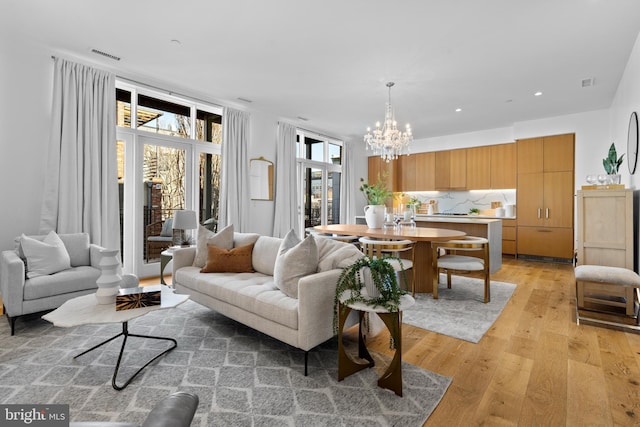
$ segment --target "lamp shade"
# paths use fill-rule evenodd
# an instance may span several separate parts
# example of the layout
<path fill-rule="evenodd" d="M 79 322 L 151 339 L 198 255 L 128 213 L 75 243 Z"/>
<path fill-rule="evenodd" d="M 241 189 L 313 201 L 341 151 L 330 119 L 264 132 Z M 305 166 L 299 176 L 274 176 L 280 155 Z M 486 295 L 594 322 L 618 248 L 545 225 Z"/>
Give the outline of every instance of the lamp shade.
<path fill-rule="evenodd" d="M 174 217 L 172 227 L 174 229 L 188 230 L 189 229 L 196 229 L 198 225 L 197 219 L 196 212 L 192 210 L 178 210 L 174 212 Z"/>

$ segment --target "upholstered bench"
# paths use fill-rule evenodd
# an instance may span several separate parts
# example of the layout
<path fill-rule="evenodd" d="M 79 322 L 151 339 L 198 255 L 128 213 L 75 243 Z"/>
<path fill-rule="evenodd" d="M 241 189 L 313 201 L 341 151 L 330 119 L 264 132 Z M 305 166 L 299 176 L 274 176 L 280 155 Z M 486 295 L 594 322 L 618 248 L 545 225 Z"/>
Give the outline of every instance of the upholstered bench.
<path fill-rule="evenodd" d="M 636 305 L 638 289 L 640 289 L 640 276 L 630 269 L 617 267 L 593 265 L 580 265 L 575 268 L 576 290 L 578 309 L 588 309 L 587 302 L 598 306 L 623 308 L 625 316 L 637 317 L 637 310 Z"/>

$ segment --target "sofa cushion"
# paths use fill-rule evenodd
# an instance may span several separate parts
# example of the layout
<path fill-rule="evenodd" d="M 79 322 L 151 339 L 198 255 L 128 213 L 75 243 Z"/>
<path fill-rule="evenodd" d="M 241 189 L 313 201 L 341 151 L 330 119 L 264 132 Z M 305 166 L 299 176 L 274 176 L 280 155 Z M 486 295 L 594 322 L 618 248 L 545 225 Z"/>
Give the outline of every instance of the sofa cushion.
<path fill-rule="evenodd" d="M 251 244 L 234 248 L 229 250 L 218 247 L 214 245 L 208 245 L 208 256 L 206 265 L 200 271 L 204 273 L 231 272 L 239 273 L 248 272 L 253 272 L 252 263 L 252 251 L 254 244 Z"/>
<path fill-rule="evenodd" d="M 298 294 L 298 282 L 301 277 L 317 272 L 318 263 L 318 249 L 313 235 L 310 235 L 301 242 L 293 230 L 290 230 L 284 238 L 280 246 L 275 264 L 274 273 L 274 281 L 277 287 L 290 297 L 297 298 Z"/>
<path fill-rule="evenodd" d="M 233 247 L 238 247 L 245 246 L 250 244 L 254 244 L 258 239 L 260 235 L 256 233 L 242 233 L 234 232 L 233 243 Z"/>
<path fill-rule="evenodd" d="M 197 267 L 185 267 L 177 270 L 175 280 L 182 286 L 207 295 L 213 298 L 235 306 L 293 329 L 298 329 L 298 300 L 287 296 L 276 287 L 271 276 L 260 273 L 224 273 L 202 274 Z"/>
<path fill-rule="evenodd" d="M 355 246 L 355 245 L 327 238 L 317 238 L 316 241 L 318 249 L 318 272 L 323 272 L 338 268 L 346 268 L 365 255 Z"/>
<path fill-rule="evenodd" d="M 100 274 L 100 270 L 96 268 L 88 266 L 78 266 L 54 274 L 39 276 L 25 281 L 24 290 L 24 300 L 31 300 L 84 290 L 97 288 L 96 282 Z"/>
<path fill-rule="evenodd" d="M 196 248 L 196 254 L 193 265 L 202 269 L 206 264 L 208 255 L 208 250 L 207 246 L 210 244 L 225 249 L 233 249 L 233 243 L 234 234 L 233 229 L 233 224 L 231 224 L 216 233 L 214 233 L 203 226 L 199 224 Z"/>
<path fill-rule="evenodd" d="M 44 275 L 53 274 L 71 267 L 69 255 L 62 240 L 53 230 L 41 241 L 21 234 L 21 246 L 27 261 L 27 277 L 32 278 Z"/>
<path fill-rule="evenodd" d="M 275 263 L 282 240 L 281 238 L 265 236 L 260 236 L 254 246 L 252 260 L 253 267 L 255 271 L 266 275 L 273 276 L 274 274 Z"/>

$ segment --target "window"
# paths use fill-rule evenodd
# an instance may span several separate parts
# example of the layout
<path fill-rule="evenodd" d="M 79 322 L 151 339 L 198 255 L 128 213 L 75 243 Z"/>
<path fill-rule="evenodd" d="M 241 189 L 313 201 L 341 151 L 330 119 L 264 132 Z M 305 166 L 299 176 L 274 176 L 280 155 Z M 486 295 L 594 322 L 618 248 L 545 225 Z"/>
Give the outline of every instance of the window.
<path fill-rule="evenodd" d="M 189 99 L 176 97 L 117 80 L 116 98 L 118 153 L 118 172 L 124 209 L 121 215 L 121 228 L 123 232 L 123 259 L 126 270 L 144 276 L 158 273 L 157 266 L 161 252 L 172 245 L 171 219 L 175 211 L 181 209 L 195 210 L 202 225 L 212 230 L 216 230 L 218 212 L 222 132 L 222 108 L 211 105 L 205 105 Z M 196 230 L 187 230 L 194 235 Z M 125 170 L 127 177 L 124 181 Z"/>
<path fill-rule="evenodd" d="M 299 218 L 302 229 L 319 225 L 335 224 L 340 223 L 340 205 L 342 162 L 342 142 L 298 129 L 297 138 L 298 172 L 301 177 L 301 191 L 299 211 Z"/>

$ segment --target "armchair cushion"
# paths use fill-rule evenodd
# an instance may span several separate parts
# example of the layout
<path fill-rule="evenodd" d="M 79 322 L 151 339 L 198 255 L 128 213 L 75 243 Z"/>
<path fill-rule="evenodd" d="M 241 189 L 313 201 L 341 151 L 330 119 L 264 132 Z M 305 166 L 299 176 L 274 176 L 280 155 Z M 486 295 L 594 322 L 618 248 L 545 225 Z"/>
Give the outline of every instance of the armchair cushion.
<path fill-rule="evenodd" d="M 168 218 L 168 219 L 164 221 L 160 235 L 160 236 L 165 237 L 172 237 L 173 230 L 172 228 L 173 218 Z"/>
<path fill-rule="evenodd" d="M 20 243 L 27 262 L 27 277 L 30 278 L 56 273 L 70 268 L 71 266 L 69 253 L 67 251 L 63 242 L 55 232 L 51 231 L 42 241 L 21 234 Z"/>
<path fill-rule="evenodd" d="M 67 234 L 57 234 L 62 241 L 70 257 L 70 263 L 72 267 L 91 265 L 89 246 L 90 246 L 90 239 L 88 233 L 71 233 Z M 16 252 L 20 258 L 26 261 L 26 258 L 21 243 L 21 235 L 15 239 Z M 29 237 L 39 241 L 43 241 L 47 235 L 30 235 Z"/>

